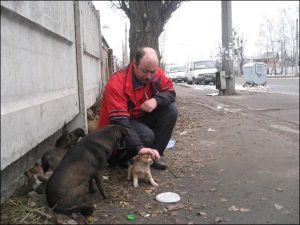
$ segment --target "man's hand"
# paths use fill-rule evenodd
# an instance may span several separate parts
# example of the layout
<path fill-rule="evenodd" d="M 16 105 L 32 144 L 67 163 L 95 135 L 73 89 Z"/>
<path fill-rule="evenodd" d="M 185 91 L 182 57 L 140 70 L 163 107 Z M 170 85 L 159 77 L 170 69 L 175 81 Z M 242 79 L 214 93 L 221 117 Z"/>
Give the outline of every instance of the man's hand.
<path fill-rule="evenodd" d="M 156 149 L 147 148 L 143 148 L 139 150 L 138 154 L 140 155 L 149 153 L 150 154 L 151 154 L 153 160 L 161 158 L 160 157 L 160 155 Z"/>
<path fill-rule="evenodd" d="M 157 100 L 154 98 L 152 98 L 147 100 L 142 104 L 140 109 L 143 111 L 148 112 L 152 112 L 157 106 Z"/>

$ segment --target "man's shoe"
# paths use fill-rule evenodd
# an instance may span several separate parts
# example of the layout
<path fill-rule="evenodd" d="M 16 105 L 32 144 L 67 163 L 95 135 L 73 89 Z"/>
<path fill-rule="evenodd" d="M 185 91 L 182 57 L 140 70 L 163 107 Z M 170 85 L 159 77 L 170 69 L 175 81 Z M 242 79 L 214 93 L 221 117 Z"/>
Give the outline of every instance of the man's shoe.
<path fill-rule="evenodd" d="M 120 161 L 117 163 L 120 168 L 126 169 L 131 165 L 130 162 L 131 161 L 124 161 L 126 162 L 122 161 Z"/>
<path fill-rule="evenodd" d="M 167 164 L 157 159 L 155 160 L 154 160 L 152 165 L 150 166 L 152 167 L 159 170 L 163 170 L 167 168 L 169 166 Z"/>

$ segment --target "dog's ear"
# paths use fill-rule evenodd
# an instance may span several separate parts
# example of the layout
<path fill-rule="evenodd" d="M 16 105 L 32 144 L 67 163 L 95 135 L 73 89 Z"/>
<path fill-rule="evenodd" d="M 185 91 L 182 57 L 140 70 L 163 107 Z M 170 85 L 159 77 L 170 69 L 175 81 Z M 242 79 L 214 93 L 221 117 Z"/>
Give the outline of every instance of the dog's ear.
<path fill-rule="evenodd" d="M 125 136 L 130 135 L 130 129 L 125 127 L 122 127 L 121 133 L 123 133 L 121 134 Z"/>

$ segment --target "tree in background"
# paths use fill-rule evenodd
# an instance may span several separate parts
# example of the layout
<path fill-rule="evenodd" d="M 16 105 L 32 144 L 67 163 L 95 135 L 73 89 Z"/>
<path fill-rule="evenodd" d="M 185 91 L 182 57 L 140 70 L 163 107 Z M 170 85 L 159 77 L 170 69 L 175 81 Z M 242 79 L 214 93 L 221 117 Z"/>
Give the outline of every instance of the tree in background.
<path fill-rule="evenodd" d="M 265 16 L 263 21 L 260 25 L 260 29 L 258 39 L 258 45 L 262 53 L 272 52 L 272 59 L 274 63 L 273 69 L 276 69 L 275 63 L 275 59 L 280 58 L 281 60 L 281 72 L 285 72 L 286 69 L 283 70 L 283 68 L 289 65 L 293 65 L 295 58 L 296 41 L 295 34 L 296 28 L 295 23 L 296 17 L 288 11 L 292 9 L 282 8 L 278 11 L 278 16 L 272 18 Z M 299 6 L 295 8 L 299 15 Z M 267 56 L 269 54 L 264 54 Z"/>
<path fill-rule="evenodd" d="M 234 56 L 238 61 L 239 59 L 239 71 L 242 71 L 242 67 L 244 63 L 244 53 L 245 47 L 247 40 L 244 39 L 243 34 L 241 34 L 236 30 L 238 29 L 233 28 L 233 48 Z"/>
<path fill-rule="evenodd" d="M 243 34 L 241 34 L 236 30 L 238 29 L 233 28 L 233 34 L 232 32 L 233 38 L 233 43 L 232 47 L 234 60 L 238 60 L 239 62 L 239 72 L 242 72 L 242 67 L 245 61 L 244 53 L 245 47 L 247 40 L 244 39 Z M 215 62 L 215 65 L 219 72 L 220 71 L 222 70 L 222 46 L 221 42 L 217 42 L 216 45 L 216 49 L 217 54 L 215 57 L 217 58 Z"/>
<path fill-rule="evenodd" d="M 153 48 L 157 50 L 159 54 L 159 59 L 161 59 L 161 54 L 159 48 L 159 37 L 163 31 L 165 25 L 171 17 L 172 13 L 181 5 L 183 1 L 130 1 L 121 0 L 117 1 L 111 1 L 111 5 L 115 8 L 123 10 L 125 14 L 126 14 L 130 21 L 129 39 L 130 57 L 130 61 L 134 60 L 134 55 L 139 47 L 148 46 Z"/>

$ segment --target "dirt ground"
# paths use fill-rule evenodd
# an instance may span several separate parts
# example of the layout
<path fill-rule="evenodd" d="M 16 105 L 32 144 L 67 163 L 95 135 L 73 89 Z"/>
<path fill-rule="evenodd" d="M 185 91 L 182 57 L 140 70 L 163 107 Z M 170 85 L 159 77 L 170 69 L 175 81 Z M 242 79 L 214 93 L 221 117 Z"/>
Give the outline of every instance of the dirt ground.
<path fill-rule="evenodd" d="M 87 195 L 85 201 L 94 203 L 97 207 L 92 217 L 86 218 L 76 214 L 71 217 L 53 212 L 48 208 L 45 195 L 28 196 L 30 189 L 27 184 L 17 192 L 1 206 L 1 224 L 31 223 L 48 224 L 57 222 L 69 224 L 203 224 L 224 223 L 251 224 L 282 223 L 286 224 L 299 223 L 299 179 L 294 177 L 299 173 L 299 156 L 294 150 L 299 144 L 297 135 L 276 134 L 279 144 L 273 142 L 275 133 L 271 130 L 259 131 L 267 125 L 267 119 L 263 116 L 232 105 L 221 105 L 228 108 L 227 114 L 221 110 L 217 110 L 214 102 L 209 100 L 204 103 L 197 97 L 184 97 L 178 96 L 176 102 L 179 112 L 179 116 L 171 139 L 177 141 L 172 149 L 166 149 L 165 154 L 161 159 L 170 166 L 164 171 L 152 169 L 152 174 L 159 187 L 154 187 L 140 179 L 138 188 L 134 188 L 132 182 L 126 180 L 127 169 L 106 169 L 105 189 L 113 198 L 105 200 L 97 193 Z M 175 192 L 182 198 L 176 203 L 163 203 L 156 201 L 155 196 L 163 192 Z M 289 176 L 295 182 L 290 184 L 287 176 L 281 176 L 277 171 L 285 170 L 280 163 L 291 165 Z M 270 149 L 282 148 L 286 150 L 286 155 L 282 157 L 275 149 L 271 156 L 269 151 L 262 151 L 266 146 Z M 130 214 L 135 214 L 135 220 L 130 221 L 126 218 Z M 292 144 L 291 145 L 281 144 L 281 139 Z M 273 174 L 278 174 L 275 179 Z"/>

